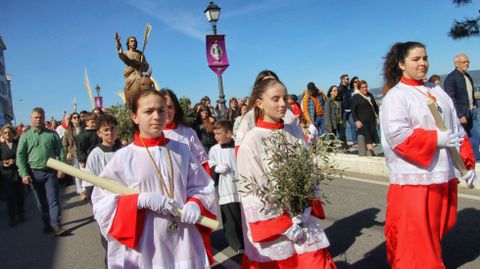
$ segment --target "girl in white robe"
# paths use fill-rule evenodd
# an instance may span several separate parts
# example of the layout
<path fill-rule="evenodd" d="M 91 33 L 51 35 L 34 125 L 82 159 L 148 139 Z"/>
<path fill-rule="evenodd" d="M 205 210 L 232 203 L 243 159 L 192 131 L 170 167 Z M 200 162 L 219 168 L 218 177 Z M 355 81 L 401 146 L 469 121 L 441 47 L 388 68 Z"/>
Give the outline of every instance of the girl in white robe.
<path fill-rule="evenodd" d="M 208 161 L 208 155 L 200 141 L 195 130 L 187 125 L 184 113 L 181 107 L 177 97 L 170 89 L 163 89 L 159 92 L 166 98 L 167 110 L 167 114 L 166 125 L 164 129 L 164 134 L 166 138 L 184 143 L 189 146 L 190 150 L 207 172 L 210 176 L 211 174 L 210 167 Z"/>
<path fill-rule="evenodd" d="M 380 110 L 381 138 L 389 175 L 390 184 L 387 196 L 387 209 L 385 231 L 388 262 L 392 268 L 445 268 L 442 260 L 441 241 L 445 233 L 453 227 L 456 221 L 457 201 L 457 189 L 459 173 L 447 151 L 448 148 L 459 148 L 463 162 L 469 171 L 462 179 L 472 186 L 476 182 L 475 161 L 471 145 L 457 117 L 452 100 L 438 85 L 425 85 L 423 81 L 428 71 L 428 59 L 424 45 L 417 42 L 396 43 L 385 58 L 384 71 L 387 91 L 383 99 Z M 435 120 L 427 105 L 429 99 L 436 100 L 437 108 L 448 130 L 444 131 L 437 128 Z"/>
<path fill-rule="evenodd" d="M 96 188 L 92 196 L 93 210 L 101 232 L 108 242 L 108 268 L 163 268 L 167 269 L 194 268 L 210 268 L 201 230 L 195 224 L 202 216 L 215 217 L 211 212 L 216 212 L 213 181 L 201 166 L 185 144 L 166 139 L 162 132 L 166 119 L 166 111 L 165 98 L 153 89 L 135 94 L 131 104 L 133 121 L 138 125 L 139 132 L 135 134 L 134 142 L 118 151 L 104 169 L 100 176 L 111 179 L 140 193 L 132 195 L 118 195 Z M 181 216 L 176 216 L 175 207 L 182 207 L 183 211 Z"/>
<path fill-rule="evenodd" d="M 243 229 L 245 245 L 245 253 L 242 263 L 242 268 L 323 268 L 328 269 L 336 267 L 327 249 L 329 242 L 320 224 L 320 215 L 324 212 L 318 212 L 320 201 L 312 202 L 311 215 L 307 209 L 301 219 L 304 228 L 300 227 L 299 217 L 286 214 L 267 213 L 262 211 L 263 203 L 257 196 L 248 194 L 241 197 L 243 213 Z M 249 178 L 254 177 L 259 184 L 265 184 L 266 180 L 265 175 L 269 169 L 262 142 L 262 138 L 268 137 L 274 130 L 283 130 L 287 135 L 289 141 L 293 143 L 303 140 L 303 134 L 298 126 L 291 124 L 284 124 L 282 118 L 285 114 L 287 109 L 286 99 L 287 93 L 285 86 L 276 79 L 264 79 L 253 88 L 251 101 L 255 103 L 254 113 L 257 119 L 256 126 L 245 135 L 238 152 L 237 163 L 239 176 Z"/>

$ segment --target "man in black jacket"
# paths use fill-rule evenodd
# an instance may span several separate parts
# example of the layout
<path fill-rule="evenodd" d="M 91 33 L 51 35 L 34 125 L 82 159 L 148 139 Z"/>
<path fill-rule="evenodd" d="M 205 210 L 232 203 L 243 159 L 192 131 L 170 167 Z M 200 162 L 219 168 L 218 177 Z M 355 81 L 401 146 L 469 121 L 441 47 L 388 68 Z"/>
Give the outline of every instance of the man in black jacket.
<path fill-rule="evenodd" d="M 344 115 L 343 119 L 344 127 L 343 132 L 339 132 L 339 139 L 343 142 L 342 146 L 346 151 L 348 148 L 346 137 L 346 128 L 350 128 L 352 137 L 352 141 L 354 145 L 357 144 L 357 135 L 356 128 L 351 115 L 351 109 L 350 105 L 352 93 L 349 87 L 349 78 L 348 74 L 343 74 L 340 78 L 340 83 L 338 87 L 339 93 L 337 98 L 341 101 L 342 105 L 343 115 Z M 346 126 L 349 125 L 349 127 Z"/>
<path fill-rule="evenodd" d="M 454 61 L 456 69 L 447 76 L 444 82 L 444 89 L 452 99 L 458 116 L 472 144 L 474 154 L 476 161 L 480 159 L 479 145 L 480 141 L 480 133 L 477 118 L 477 103 L 474 94 L 474 85 L 472 77 L 468 73 L 467 71 L 469 67 L 469 59 L 467 55 L 463 54 L 460 54 L 455 57 Z"/>

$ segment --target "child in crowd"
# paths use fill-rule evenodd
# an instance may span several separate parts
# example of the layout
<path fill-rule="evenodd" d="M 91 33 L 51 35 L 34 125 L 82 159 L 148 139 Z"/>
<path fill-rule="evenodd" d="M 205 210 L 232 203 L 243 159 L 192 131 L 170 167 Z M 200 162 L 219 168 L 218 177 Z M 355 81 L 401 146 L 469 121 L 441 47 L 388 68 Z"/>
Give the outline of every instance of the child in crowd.
<path fill-rule="evenodd" d="M 214 182 L 201 166 L 186 144 L 164 138 L 163 129 L 166 124 L 166 99 L 153 88 L 136 93 L 131 100 L 132 119 L 135 124 L 136 131 L 133 143 L 117 151 L 99 176 L 111 179 L 125 186 L 137 190 L 139 194 L 119 195 L 94 187 L 92 198 L 94 215 L 99 225 L 101 233 L 108 240 L 108 268 L 209 268 L 209 262 L 202 235 L 202 230 L 194 225 L 202 216 L 215 217 L 211 212 L 216 212 Z M 176 207 L 182 207 L 182 214 L 177 216 Z"/>
<path fill-rule="evenodd" d="M 77 137 L 77 156 L 80 168 L 85 169 L 88 156 L 93 149 L 101 142 L 99 136 L 98 138 L 97 132 L 95 126 L 95 121 L 97 117 L 95 113 L 91 113 L 86 116 L 85 123 L 86 127 Z M 91 184 L 85 181 L 82 181 L 82 192 L 80 195 L 80 199 L 83 200 L 90 199 L 91 193 L 87 193 L 85 190 L 86 187 L 92 186 Z"/>
<path fill-rule="evenodd" d="M 90 152 L 87 159 L 85 168 L 88 172 L 98 176 L 103 170 L 106 165 L 112 158 L 115 152 L 121 148 L 122 146 L 116 139 L 117 132 L 116 131 L 117 121 L 115 117 L 111 115 L 107 114 L 102 114 L 96 119 L 95 126 L 97 131 L 97 135 L 101 138 L 102 142 Z M 93 186 L 86 186 L 86 192 L 91 194 L 93 190 Z"/>
<path fill-rule="evenodd" d="M 316 268 L 331 269 L 336 268 L 328 250 L 329 242 L 321 226 L 317 208 L 311 208 L 311 215 L 307 208 L 301 217 L 262 211 L 265 201 L 261 201 L 257 196 L 249 194 L 241 197 L 243 217 L 245 252 L 241 268 Z M 290 143 L 295 143 L 299 140 L 303 141 L 303 133 L 296 124 L 285 124 L 283 120 L 288 106 L 286 102 L 287 92 L 285 86 L 278 80 L 274 78 L 265 78 L 254 86 L 251 99 L 253 106 L 254 121 L 257 125 L 245 135 L 239 148 L 237 164 L 239 177 L 254 178 L 259 185 L 266 184 L 266 174 L 269 168 L 269 161 L 264 148 L 270 146 L 263 144 L 262 139 L 270 136 L 274 130 L 282 130 Z M 246 187 L 242 183 L 242 188 Z"/>
<path fill-rule="evenodd" d="M 306 119 L 302 114 L 299 118 L 299 124 L 302 130 L 304 137 L 305 141 L 309 144 L 315 144 L 317 136 L 316 137 L 317 131 L 314 125 L 308 124 L 308 123 Z"/>
<path fill-rule="evenodd" d="M 85 169 L 90 173 L 98 176 L 103 170 L 106 165 L 112 158 L 114 154 L 117 150 L 121 148 L 121 144 L 116 140 L 116 131 L 117 121 L 115 117 L 111 115 L 107 114 L 102 114 L 96 119 L 95 126 L 97 130 L 97 135 L 102 139 L 102 143 L 93 149 L 88 156 Z M 102 247 L 103 246 L 107 254 L 107 241 L 101 236 Z M 89 185 L 91 186 L 86 186 L 86 193 L 91 194 L 93 190 L 93 185 Z M 107 259 L 105 256 L 105 262 Z"/>
<path fill-rule="evenodd" d="M 213 130 L 217 144 L 212 147 L 209 152 L 209 162 L 212 169 L 214 178 L 218 187 L 218 193 L 224 233 L 228 243 L 235 251 L 240 252 L 244 250 L 243 235 L 241 221 L 240 199 L 235 180 L 236 168 L 235 145 L 232 136 L 232 123 L 228 120 L 220 120 L 214 123 Z"/>

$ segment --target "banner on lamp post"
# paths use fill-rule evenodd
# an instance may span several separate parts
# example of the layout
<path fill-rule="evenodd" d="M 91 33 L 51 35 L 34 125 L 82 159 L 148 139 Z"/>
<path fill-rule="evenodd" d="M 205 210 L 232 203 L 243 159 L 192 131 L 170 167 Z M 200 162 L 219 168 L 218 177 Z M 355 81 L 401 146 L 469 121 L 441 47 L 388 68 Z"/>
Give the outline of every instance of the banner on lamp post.
<path fill-rule="evenodd" d="M 101 96 L 96 96 L 94 97 L 95 101 L 95 108 L 103 108 L 103 97 Z"/>
<path fill-rule="evenodd" d="M 225 35 L 206 35 L 206 49 L 208 66 L 218 75 L 216 76 L 221 76 L 226 69 L 229 65 L 225 44 Z"/>

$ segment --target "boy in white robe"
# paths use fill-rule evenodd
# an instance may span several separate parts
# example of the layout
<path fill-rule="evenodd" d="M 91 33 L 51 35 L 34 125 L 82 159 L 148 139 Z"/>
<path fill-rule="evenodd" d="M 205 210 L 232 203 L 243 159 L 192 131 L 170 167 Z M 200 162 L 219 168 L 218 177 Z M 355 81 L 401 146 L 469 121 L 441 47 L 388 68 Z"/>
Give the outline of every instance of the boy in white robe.
<path fill-rule="evenodd" d="M 232 138 L 232 125 L 230 121 L 226 120 L 220 120 L 214 123 L 213 130 L 217 144 L 212 147 L 209 152 L 209 162 L 210 166 L 214 172 L 213 176 L 218 186 L 218 193 L 224 233 L 228 243 L 235 251 L 240 252 L 244 249 L 243 236 L 241 221 L 240 199 L 237 188 L 237 184 L 235 180 L 235 176 L 237 169 L 237 162 L 234 149 L 234 141 Z"/>

